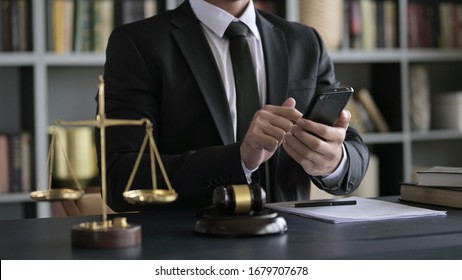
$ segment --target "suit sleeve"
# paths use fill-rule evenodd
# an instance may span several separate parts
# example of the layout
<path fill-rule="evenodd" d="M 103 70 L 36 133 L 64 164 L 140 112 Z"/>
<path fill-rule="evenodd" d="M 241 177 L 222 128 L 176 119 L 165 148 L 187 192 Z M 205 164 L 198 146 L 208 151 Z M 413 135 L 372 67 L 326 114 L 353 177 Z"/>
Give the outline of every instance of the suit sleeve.
<path fill-rule="evenodd" d="M 331 194 L 340 195 L 348 194 L 354 192 L 359 186 L 367 170 L 369 162 L 369 153 L 367 147 L 363 142 L 358 132 L 354 129 L 350 127 L 347 131 L 344 143 L 346 152 L 348 157 L 348 163 L 343 175 L 337 184 L 333 186 L 326 186 L 320 176 L 313 176 L 312 179 L 313 183 L 319 188 Z"/>
<path fill-rule="evenodd" d="M 369 161 L 369 152 L 367 146 L 364 144 L 359 132 L 350 126 L 347 130 L 344 143 L 348 159 L 348 167 L 344 169 L 344 173 L 337 185 L 327 187 L 319 176 L 312 176 L 312 182 L 319 188 L 329 193 L 336 195 L 342 195 L 350 193 L 356 190 L 364 177 L 368 167 Z M 334 68 L 331 60 L 319 34 L 315 30 L 320 46 L 321 52 L 319 64 L 318 79 L 318 88 L 329 84 L 341 84 L 335 80 Z"/>

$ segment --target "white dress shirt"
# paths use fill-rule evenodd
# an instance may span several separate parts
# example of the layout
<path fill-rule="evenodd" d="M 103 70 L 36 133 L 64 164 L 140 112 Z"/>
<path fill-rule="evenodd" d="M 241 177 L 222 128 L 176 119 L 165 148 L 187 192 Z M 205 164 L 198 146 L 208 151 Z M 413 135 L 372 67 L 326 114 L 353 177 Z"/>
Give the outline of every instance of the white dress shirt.
<path fill-rule="evenodd" d="M 259 95 L 261 104 L 266 104 L 266 75 L 263 51 L 260 34 L 256 24 L 256 16 L 253 1 L 250 1 L 246 9 L 240 18 L 236 18 L 232 15 L 218 7 L 203 0 L 189 0 L 193 11 L 201 23 L 206 38 L 209 44 L 217 64 L 225 89 L 230 109 L 235 137 L 237 125 L 236 116 L 236 93 L 233 70 L 231 60 L 229 49 L 229 41 L 224 34 L 230 23 L 234 21 L 241 21 L 248 27 L 250 31 L 247 36 L 247 40 L 250 48 L 256 73 Z M 340 177 L 345 166 L 347 157 L 345 149 L 343 147 L 343 158 L 339 168 L 332 173 L 327 175 L 323 178 L 324 183 L 329 186 L 335 185 Z M 248 170 L 242 162 L 243 169 L 246 175 L 248 183 L 251 183 L 250 174 L 256 170 Z"/>
<path fill-rule="evenodd" d="M 265 104 L 266 100 L 266 76 L 263 56 L 263 52 L 260 35 L 256 23 L 255 9 L 251 0 L 246 10 L 239 19 L 225 11 L 203 0 L 191 0 L 190 2 L 193 10 L 197 18 L 201 21 L 204 32 L 212 51 L 222 78 L 230 108 L 234 131 L 236 137 L 237 118 L 236 117 L 236 93 L 233 70 L 229 49 L 229 41 L 224 34 L 230 23 L 234 21 L 241 21 L 248 27 L 250 31 L 247 36 L 248 41 L 253 60 L 254 67 L 256 71 L 257 82 L 261 104 Z"/>

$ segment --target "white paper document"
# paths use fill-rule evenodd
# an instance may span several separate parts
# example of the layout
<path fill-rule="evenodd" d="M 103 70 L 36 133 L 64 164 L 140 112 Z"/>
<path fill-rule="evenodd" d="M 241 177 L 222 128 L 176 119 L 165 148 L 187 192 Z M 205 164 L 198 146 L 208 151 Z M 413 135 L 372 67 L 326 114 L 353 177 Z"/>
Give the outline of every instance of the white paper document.
<path fill-rule="evenodd" d="M 339 200 L 356 200 L 358 204 L 354 205 L 326 206 L 312 207 L 294 207 L 295 202 L 267 203 L 266 207 L 280 212 L 284 212 L 299 215 L 305 217 L 317 219 L 333 223 L 340 223 L 366 221 L 372 221 L 407 218 L 430 216 L 437 216 L 446 215 L 446 211 L 438 211 L 422 208 L 405 205 L 381 200 L 358 197 L 349 197 L 347 198 L 336 199 Z"/>

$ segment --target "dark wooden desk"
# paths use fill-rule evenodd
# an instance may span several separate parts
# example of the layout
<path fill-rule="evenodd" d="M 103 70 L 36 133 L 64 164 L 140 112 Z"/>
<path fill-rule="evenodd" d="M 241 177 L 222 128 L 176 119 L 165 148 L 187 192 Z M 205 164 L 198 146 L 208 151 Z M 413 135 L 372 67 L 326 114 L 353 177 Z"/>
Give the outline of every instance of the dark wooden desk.
<path fill-rule="evenodd" d="M 257 260 L 272 259 L 462 259 L 462 210 L 448 209 L 448 215 L 444 217 L 430 217 L 383 221 L 340 224 L 333 224 L 291 215 L 285 215 L 289 229 L 286 234 L 260 237 L 230 238 L 212 237 L 196 234 L 193 229 L 196 219 L 193 213 L 171 212 L 133 214 L 125 215 L 130 223 L 142 224 L 143 238 L 142 246 L 127 249 L 96 250 L 72 248 L 70 244 L 70 228 L 83 221 L 99 220 L 99 216 L 0 221 L 0 259 L 166 259 L 253 259 Z M 386 200 L 398 201 L 398 197 L 391 197 Z"/>

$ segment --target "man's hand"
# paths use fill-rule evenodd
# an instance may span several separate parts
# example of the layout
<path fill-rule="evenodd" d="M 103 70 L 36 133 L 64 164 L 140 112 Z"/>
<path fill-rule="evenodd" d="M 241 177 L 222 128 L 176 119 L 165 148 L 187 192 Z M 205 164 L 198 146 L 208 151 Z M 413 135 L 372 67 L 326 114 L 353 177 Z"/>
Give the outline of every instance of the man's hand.
<path fill-rule="evenodd" d="M 295 122 L 303 116 L 299 111 L 295 109 L 295 101 L 293 98 L 289 98 L 280 106 L 266 105 L 260 110 L 256 112 L 247 132 L 240 147 L 240 151 L 241 157 L 247 169 L 252 170 L 258 168 L 260 165 L 268 160 L 282 143 L 285 138 L 286 134 L 290 132 Z"/>
<path fill-rule="evenodd" d="M 290 133 L 285 136 L 283 147 L 290 156 L 304 168 L 305 172 L 313 176 L 325 175 L 333 172 L 338 166 L 341 161 L 343 154 L 343 144 L 351 116 L 350 111 L 343 110 L 333 127 L 325 125 L 301 118 L 297 120 Z"/>

